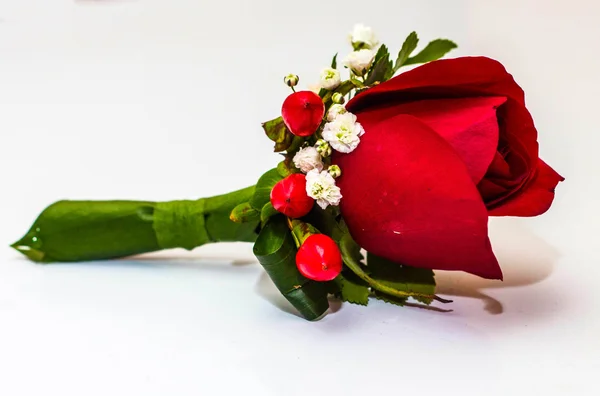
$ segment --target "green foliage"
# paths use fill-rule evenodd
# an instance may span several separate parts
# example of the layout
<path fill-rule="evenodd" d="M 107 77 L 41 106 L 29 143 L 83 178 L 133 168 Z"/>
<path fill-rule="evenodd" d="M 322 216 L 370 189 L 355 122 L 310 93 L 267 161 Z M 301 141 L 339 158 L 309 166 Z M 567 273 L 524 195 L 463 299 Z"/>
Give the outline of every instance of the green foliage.
<path fill-rule="evenodd" d="M 363 281 L 351 272 L 346 272 L 345 274 L 341 274 L 334 280 L 339 289 L 338 295 L 342 300 L 342 301 L 360 305 L 367 305 L 370 293 L 369 286 Z"/>
<path fill-rule="evenodd" d="M 278 117 L 278 118 L 265 122 L 262 125 L 264 131 L 268 138 L 275 143 L 274 151 L 279 152 L 287 150 L 293 142 L 294 136 L 288 129 L 284 122 L 282 117 Z"/>
<path fill-rule="evenodd" d="M 280 176 L 284 177 L 284 178 L 290 175 L 295 172 L 294 166 L 290 158 L 286 156 L 286 159 L 278 163 L 277 168 L 276 168 Z"/>
<path fill-rule="evenodd" d="M 439 59 L 443 57 L 447 53 L 453 49 L 457 48 L 457 45 L 453 42 L 449 40 L 445 39 L 438 39 L 429 43 L 423 50 L 413 57 L 408 58 L 404 64 L 407 65 L 425 63 Z"/>
<path fill-rule="evenodd" d="M 369 86 L 377 82 L 383 82 L 387 80 L 392 73 L 393 65 L 390 59 L 389 49 L 385 45 L 381 45 L 374 59 L 373 65 L 365 81 L 365 85 Z"/>
<path fill-rule="evenodd" d="M 263 225 L 273 216 L 279 213 L 273 206 L 271 202 L 267 202 L 263 207 L 261 210 L 260 214 L 260 218 L 261 222 Z"/>
<path fill-rule="evenodd" d="M 394 305 L 401 306 L 405 306 L 406 303 L 408 299 L 407 297 L 398 297 L 385 294 L 375 290 L 372 295 L 377 299 Z"/>
<path fill-rule="evenodd" d="M 259 220 L 261 216 L 261 212 L 257 210 L 248 202 L 244 202 L 234 208 L 231 212 L 230 216 L 230 220 L 237 223 L 243 223 L 248 222 L 255 221 Z"/>
<path fill-rule="evenodd" d="M 333 58 L 331 64 L 331 68 L 336 69 L 337 69 L 337 59 L 338 53 L 336 53 Z"/>
<path fill-rule="evenodd" d="M 411 32 L 405 40 L 399 52 L 394 66 L 393 71 L 389 77 L 393 76 L 406 62 L 411 54 L 416 48 L 419 40 L 416 32 Z"/>
<path fill-rule="evenodd" d="M 264 205 L 268 202 L 270 202 L 270 194 L 272 189 L 276 183 L 283 179 L 276 168 L 275 168 L 268 171 L 261 176 L 257 182 L 254 194 L 250 201 L 251 206 L 257 210 L 261 211 Z"/>
<path fill-rule="evenodd" d="M 429 269 L 418 268 L 401 265 L 374 255 L 368 252 L 367 259 L 367 266 L 370 276 L 378 282 L 385 285 L 404 292 L 425 295 L 434 295 L 436 285 L 433 271 Z M 430 304 L 433 299 L 418 296 L 414 296 L 415 299 L 426 304 Z"/>
<path fill-rule="evenodd" d="M 291 221 L 292 233 L 296 242 L 298 246 L 302 245 L 307 238 L 312 235 L 320 233 L 319 230 L 309 223 L 296 219 Z"/>
<path fill-rule="evenodd" d="M 282 294 L 300 313 L 306 320 L 315 320 L 321 317 L 329 307 L 327 296 L 327 285 L 322 282 L 317 282 L 306 279 L 298 271 L 295 263 L 296 247 L 284 216 L 273 216 L 259 234 L 253 249 L 255 255 L 275 285 Z"/>

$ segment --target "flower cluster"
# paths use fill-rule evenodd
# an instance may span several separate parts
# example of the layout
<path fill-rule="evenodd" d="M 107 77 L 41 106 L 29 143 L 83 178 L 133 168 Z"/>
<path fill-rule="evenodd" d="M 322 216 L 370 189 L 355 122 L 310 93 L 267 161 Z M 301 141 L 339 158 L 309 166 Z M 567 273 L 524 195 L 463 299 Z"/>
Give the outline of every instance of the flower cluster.
<path fill-rule="evenodd" d="M 344 60 L 344 65 L 350 69 L 352 73 L 362 78 L 370 68 L 373 63 L 379 42 L 375 34 L 371 28 L 361 24 L 356 24 L 350 36 L 350 42 L 354 49 L 354 52 L 350 53 Z"/>
<path fill-rule="evenodd" d="M 342 173 L 339 166 L 331 164 L 329 158 L 333 150 L 343 153 L 349 153 L 355 150 L 360 142 L 360 136 L 364 135 L 364 130 L 354 114 L 348 112 L 344 106 L 344 93 L 335 92 L 343 83 L 340 72 L 336 68 L 335 61 L 332 66 L 321 70 L 318 90 L 295 92 L 286 99 L 282 108 L 282 117 L 291 134 L 308 138 L 303 146 L 293 156 L 292 161 L 297 169 L 306 175 L 306 193 L 324 209 L 329 205 L 338 206 L 342 196 L 339 188 L 336 184 L 335 178 L 340 177 Z M 350 36 L 350 41 L 355 51 L 347 56 L 344 63 L 350 70 L 351 78 L 360 77 L 364 79 L 374 60 L 374 51 L 379 43 L 371 28 L 358 23 Z M 293 88 L 299 80 L 296 75 L 289 75 L 284 78 L 284 83 Z M 311 139 L 314 135 L 318 139 Z"/>

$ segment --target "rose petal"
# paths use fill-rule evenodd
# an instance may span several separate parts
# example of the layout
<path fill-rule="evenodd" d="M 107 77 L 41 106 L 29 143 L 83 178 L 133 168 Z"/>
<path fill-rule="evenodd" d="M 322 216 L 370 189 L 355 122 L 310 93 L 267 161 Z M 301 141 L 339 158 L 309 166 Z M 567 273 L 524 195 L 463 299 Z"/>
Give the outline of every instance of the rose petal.
<path fill-rule="evenodd" d="M 554 198 L 554 190 L 558 183 L 565 179 L 544 162 L 540 158 L 536 171 L 531 179 L 523 189 L 508 200 L 502 202 L 498 207 L 489 209 L 489 216 L 516 216 L 527 217 L 540 215 L 546 212 L 550 207 Z"/>
<path fill-rule="evenodd" d="M 453 59 L 448 59 L 431 62 L 399 75 L 358 95 L 347 104 L 347 109 L 357 115 L 369 109 L 387 106 L 393 107 L 401 103 L 425 99 L 470 97 L 477 96 L 504 96 L 508 101 L 497 110 L 500 132 L 501 146 L 509 147 L 512 153 L 506 161 L 510 168 L 511 179 L 496 185 L 508 185 L 504 191 L 496 190 L 490 200 L 484 195 L 488 206 L 499 206 L 512 196 L 521 193 L 520 189 L 534 174 L 538 161 L 538 152 L 537 133 L 531 116 L 525 106 L 524 93 L 511 76 L 499 62 L 485 57 L 465 57 Z M 482 180 L 489 179 L 487 174 Z"/>
<path fill-rule="evenodd" d="M 372 253 L 409 266 L 448 270 L 463 270 L 486 278 L 501 279 L 502 274 L 491 248 L 487 233 L 487 210 L 461 159 L 447 142 L 417 118 L 407 115 L 400 115 L 370 126 L 357 149 L 351 154 L 334 154 L 334 161 L 338 163 L 345 173 L 338 179 L 344 197 L 341 202 L 341 211 L 352 235 L 361 246 Z"/>
<path fill-rule="evenodd" d="M 359 113 L 359 122 L 367 126 L 398 114 L 409 114 L 418 118 L 449 142 L 465 163 L 474 183 L 479 183 L 486 173 L 497 151 L 499 136 L 499 128 L 495 110 L 506 101 L 506 97 L 489 97 L 480 97 L 453 99 L 429 100 L 402 103 L 392 106 L 368 108 Z"/>

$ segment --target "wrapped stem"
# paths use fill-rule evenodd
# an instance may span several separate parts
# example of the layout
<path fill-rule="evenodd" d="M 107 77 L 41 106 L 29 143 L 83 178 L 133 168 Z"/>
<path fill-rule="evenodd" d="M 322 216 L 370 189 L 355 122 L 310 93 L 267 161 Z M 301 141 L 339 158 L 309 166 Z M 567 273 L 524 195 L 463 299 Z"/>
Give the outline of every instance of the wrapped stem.
<path fill-rule="evenodd" d="M 181 247 L 189 250 L 207 243 L 226 241 L 255 242 L 257 235 L 258 220 L 244 223 L 235 223 L 229 220 L 230 213 L 234 207 L 249 200 L 254 195 L 255 186 L 222 195 L 196 200 L 161 202 L 137 201 L 60 201 L 51 205 L 41 213 L 25 236 L 11 246 L 34 261 L 48 263 L 111 259 L 172 248 Z"/>

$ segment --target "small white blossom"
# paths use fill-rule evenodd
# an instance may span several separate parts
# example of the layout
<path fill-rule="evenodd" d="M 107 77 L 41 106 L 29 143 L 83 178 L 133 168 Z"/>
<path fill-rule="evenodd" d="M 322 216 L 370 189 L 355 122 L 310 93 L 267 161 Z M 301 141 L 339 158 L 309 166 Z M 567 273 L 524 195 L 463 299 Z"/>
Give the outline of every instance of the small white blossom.
<path fill-rule="evenodd" d="M 333 104 L 328 111 L 327 116 L 327 121 L 331 122 L 332 121 L 338 116 L 347 112 L 344 106 L 345 105 L 339 104 Z"/>
<path fill-rule="evenodd" d="M 340 73 L 338 70 L 331 68 L 326 68 L 321 71 L 320 76 L 320 86 L 325 89 L 332 90 L 338 87 L 341 83 L 341 78 Z"/>
<path fill-rule="evenodd" d="M 311 198 L 315 199 L 318 205 L 323 209 L 330 205 L 337 206 L 339 203 L 342 197 L 340 189 L 336 184 L 334 178 L 326 171 L 320 172 L 316 169 L 309 172 L 306 177 L 307 184 L 306 185 L 306 192 Z"/>
<path fill-rule="evenodd" d="M 350 42 L 354 47 L 371 49 L 377 47 L 379 42 L 372 28 L 368 27 L 363 24 L 356 24 L 353 29 L 352 33 L 350 35 Z"/>
<path fill-rule="evenodd" d="M 303 172 L 306 173 L 314 169 L 321 171 L 323 168 L 323 164 L 321 156 L 316 148 L 312 147 L 308 147 L 304 148 L 301 148 L 296 154 L 293 159 L 294 165 Z"/>
<path fill-rule="evenodd" d="M 338 115 L 334 120 L 325 124 L 322 136 L 336 151 L 344 153 L 350 153 L 357 147 L 360 142 L 360 136 L 364 134 L 364 130 L 361 124 L 357 123 L 355 114 L 347 113 Z"/>
<path fill-rule="evenodd" d="M 351 69 L 353 73 L 359 76 L 363 76 L 368 70 L 372 64 L 376 53 L 368 49 L 360 49 L 362 50 L 355 51 L 349 54 L 344 60 L 344 64 Z"/>

